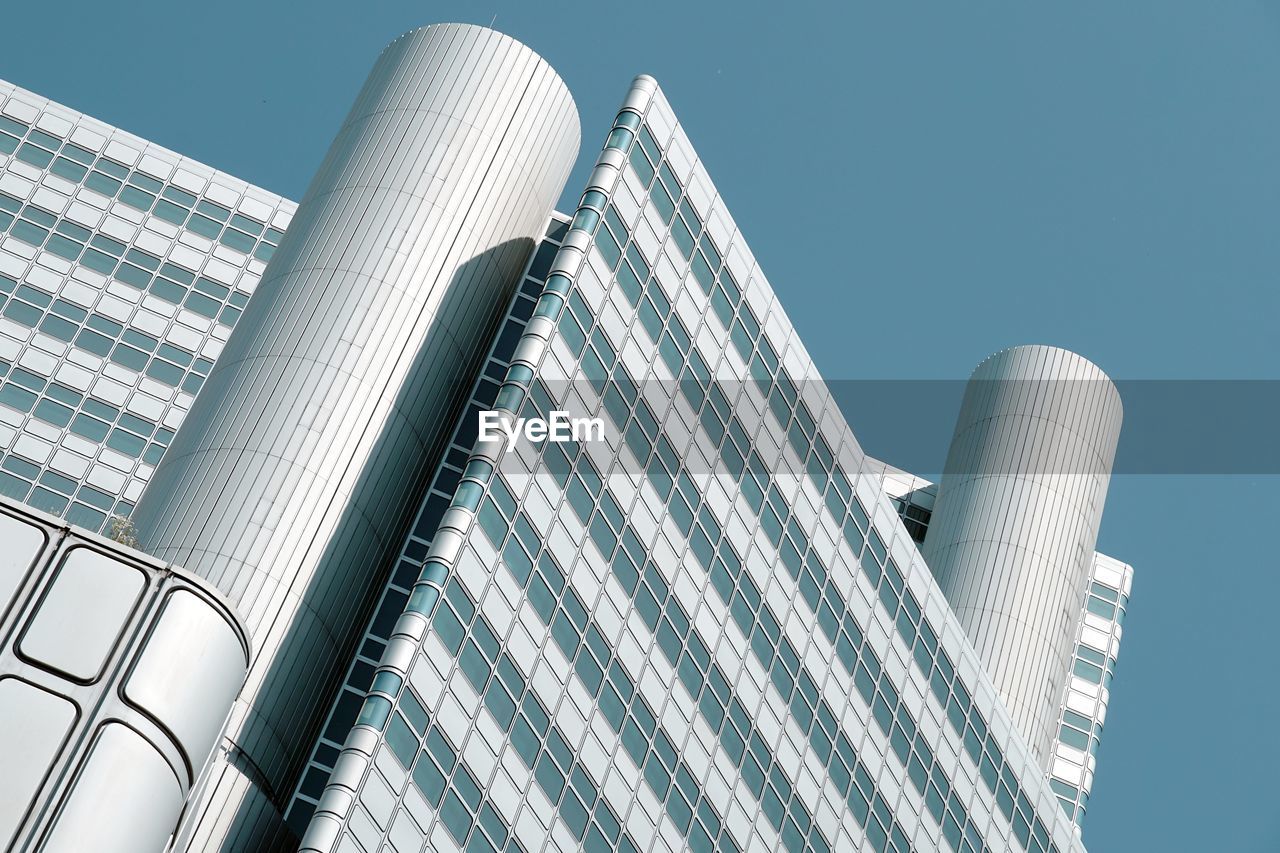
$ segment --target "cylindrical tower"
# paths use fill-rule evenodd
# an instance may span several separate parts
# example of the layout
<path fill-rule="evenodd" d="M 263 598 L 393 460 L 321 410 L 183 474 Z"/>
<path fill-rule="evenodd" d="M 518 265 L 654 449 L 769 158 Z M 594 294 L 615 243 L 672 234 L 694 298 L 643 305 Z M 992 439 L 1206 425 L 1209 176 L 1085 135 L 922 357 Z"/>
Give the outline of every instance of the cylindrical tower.
<path fill-rule="evenodd" d="M 999 352 L 981 363 L 968 382 L 922 553 L 985 665 L 1013 719 L 1043 766 L 1049 759 L 1059 701 L 1071 657 L 1075 622 L 1088 578 L 1120 429 L 1123 408 L 1116 388 L 1098 367 L 1076 354 L 1048 346 L 1021 346 Z"/>
<path fill-rule="evenodd" d="M 537 54 L 504 35 L 474 26 L 449 24 L 418 29 L 395 40 L 380 56 L 309 189 L 241 322 L 134 513 L 140 538 L 147 550 L 213 581 L 242 612 L 257 652 L 217 763 L 191 802 L 177 850 L 264 851 L 286 844 L 281 816 L 394 546 L 398 545 L 503 309 L 576 157 L 580 131 L 576 109 L 565 84 Z"/>

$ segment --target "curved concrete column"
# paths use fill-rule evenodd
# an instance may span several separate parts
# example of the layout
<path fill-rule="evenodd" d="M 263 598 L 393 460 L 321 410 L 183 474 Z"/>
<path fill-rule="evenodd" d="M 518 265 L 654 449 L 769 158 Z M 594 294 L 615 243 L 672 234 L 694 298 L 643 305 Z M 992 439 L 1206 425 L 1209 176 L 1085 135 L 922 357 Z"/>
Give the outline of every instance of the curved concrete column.
<path fill-rule="evenodd" d="M 377 62 L 311 185 L 239 326 L 134 513 L 140 536 L 150 551 L 213 581 L 243 613 L 257 652 L 217 764 L 190 807 L 178 850 L 270 850 L 285 842 L 281 816 L 390 557 L 432 471 L 496 324 L 576 157 L 579 135 L 577 111 L 563 82 L 538 55 L 506 36 L 479 27 L 449 24 L 411 31 L 388 46 Z"/>
<path fill-rule="evenodd" d="M 1059 702 L 1073 650 L 1075 623 L 1088 579 L 1122 419 L 1121 401 L 1113 384 L 1099 368 L 1078 355 L 1048 346 L 1022 346 L 996 353 L 978 366 L 968 383 L 922 554 L 984 663 L 1012 717 L 1043 767 L 1049 761 Z"/>

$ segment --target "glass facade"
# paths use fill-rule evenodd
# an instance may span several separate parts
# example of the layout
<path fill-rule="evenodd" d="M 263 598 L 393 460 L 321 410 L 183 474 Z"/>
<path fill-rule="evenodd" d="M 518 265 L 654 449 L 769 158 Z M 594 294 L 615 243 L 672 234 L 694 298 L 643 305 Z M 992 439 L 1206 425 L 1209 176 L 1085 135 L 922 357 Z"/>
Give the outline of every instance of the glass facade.
<path fill-rule="evenodd" d="M 241 314 L 296 207 L 293 203 L 0 81 L 0 493 L 93 530 L 103 530 L 110 515 L 128 516 Z"/>
<path fill-rule="evenodd" d="M 382 851 L 449 850 L 1075 850 L 1079 837 L 1020 739 L 881 486 L 875 463 L 862 454 L 656 84 L 639 77 L 619 114 L 493 405 L 501 413 L 535 419 L 556 411 L 605 418 L 605 441 L 484 446 L 451 467 L 452 501 L 440 487 L 422 512 L 438 529 L 407 544 L 422 567 L 377 667 L 367 666 L 368 698 L 346 710 L 356 721 L 303 842 L 303 850 Z M 305 796 L 316 800 L 322 770 Z"/>
<path fill-rule="evenodd" d="M 289 807 L 287 818 L 291 828 L 300 835 L 304 832 L 318 798 L 333 769 L 343 743 L 372 684 L 376 666 L 385 651 L 396 622 L 409 601 L 439 523 L 463 477 L 468 457 L 476 441 L 479 412 L 493 408 L 517 342 L 534 312 L 536 299 L 542 292 L 550 266 L 568 229 L 569 219 L 556 213 L 548 224 L 543 240 L 532 254 L 494 340 L 442 462 L 414 522 L 351 663 Z"/>

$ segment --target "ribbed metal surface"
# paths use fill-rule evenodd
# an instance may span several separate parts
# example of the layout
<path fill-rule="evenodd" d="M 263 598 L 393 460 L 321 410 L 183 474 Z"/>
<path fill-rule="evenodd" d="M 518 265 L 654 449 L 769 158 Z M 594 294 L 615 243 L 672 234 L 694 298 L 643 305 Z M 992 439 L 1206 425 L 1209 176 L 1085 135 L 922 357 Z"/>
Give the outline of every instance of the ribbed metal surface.
<path fill-rule="evenodd" d="M 1121 402 L 1114 386 L 1101 370 L 1080 356 L 1054 347 L 1028 346 L 1001 351 L 978 366 L 968 384 L 922 554 L 981 657 L 1011 715 L 1041 765 L 1047 766 L 1060 701 L 1072 652 L 1076 621 L 1088 578 L 1122 418 Z"/>
<path fill-rule="evenodd" d="M 530 50 L 505 36 L 470 25 L 439 25 L 411 32 L 392 43 L 380 57 L 309 190 L 237 331 L 134 514 L 148 550 L 210 579 L 238 605 L 258 652 L 224 745 L 230 757 L 210 776 L 179 849 L 262 850 L 277 844 L 282 810 L 383 570 L 453 423 L 460 399 L 577 154 L 578 118 L 570 94 L 551 68 Z"/>

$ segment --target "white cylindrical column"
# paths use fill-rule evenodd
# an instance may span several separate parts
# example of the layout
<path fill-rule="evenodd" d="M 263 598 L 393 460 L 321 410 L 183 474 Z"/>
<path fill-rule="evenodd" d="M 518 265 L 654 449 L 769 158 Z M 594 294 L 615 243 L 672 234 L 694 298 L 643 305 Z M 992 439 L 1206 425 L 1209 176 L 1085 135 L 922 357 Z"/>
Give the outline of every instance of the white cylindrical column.
<path fill-rule="evenodd" d="M 1071 658 L 1075 621 L 1088 579 L 1122 419 L 1121 401 L 1114 385 L 1096 365 L 1071 352 L 1047 346 L 1020 346 L 997 353 L 980 364 L 968 382 L 922 553 L 983 661 L 1012 717 L 1043 766 L 1049 759 L 1059 701 Z"/>
<path fill-rule="evenodd" d="M 243 612 L 257 653 L 222 750 L 223 757 L 190 807 L 178 850 L 265 851 L 284 843 L 281 816 L 386 569 L 455 420 L 495 326 L 576 158 L 580 130 L 576 108 L 563 82 L 537 54 L 504 35 L 478 27 L 450 23 L 404 34 L 383 51 L 333 143 L 246 312 L 134 514 L 145 548 L 213 581 Z"/>

